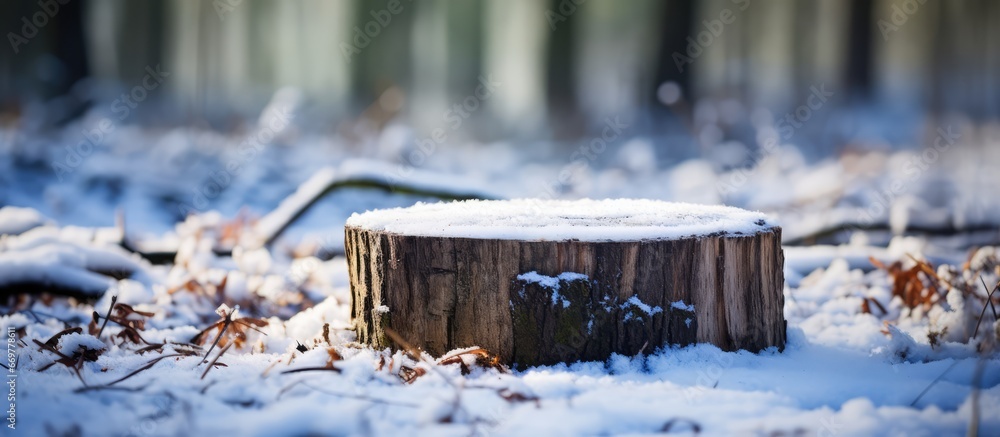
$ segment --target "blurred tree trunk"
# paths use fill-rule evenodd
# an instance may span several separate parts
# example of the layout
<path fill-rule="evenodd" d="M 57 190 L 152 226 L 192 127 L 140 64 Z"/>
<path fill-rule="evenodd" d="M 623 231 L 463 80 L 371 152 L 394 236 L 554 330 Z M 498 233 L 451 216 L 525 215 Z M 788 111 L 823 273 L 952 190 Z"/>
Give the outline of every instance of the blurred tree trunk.
<path fill-rule="evenodd" d="M 560 21 L 563 16 L 559 9 L 564 0 L 549 0 L 547 13 L 559 13 L 559 15 L 548 15 L 546 20 L 552 33 L 547 47 L 545 71 L 545 93 L 547 105 L 547 117 L 552 125 L 553 132 L 557 138 L 575 136 L 581 129 L 581 119 L 575 91 L 577 81 L 574 72 L 577 57 L 573 49 L 573 44 L 580 27 L 574 13 Z"/>
<path fill-rule="evenodd" d="M 487 0 L 484 17 L 486 40 L 484 47 L 484 75 L 493 75 L 499 82 L 509 84 L 488 101 L 493 116 L 504 132 L 514 135 L 535 133 L 545 125 L 545 86 L 546 50 L 552 30 L 546 21 L 545 3 L 535 0 Z"/>
<path fill-rule="evenodd" d="M 656 80 L 654 86 L 650 93 L 652 98 L 655 94 L 656 87 L 665 82 L 675 82 L 680 86 L 686 96 L 691 96 L 690 80 L 691 76 L 690 69 L 684 64 L 678 65 L 674 57 L 675 53 L 685 55 L 687 43 L 686 38 L 692 34 L 694 18 L 694 8 L 692 2 L 683 0 L 668 0 L 663 6 L 658 27 L 660 32 Z"/>
<path fill-rule="evenodd" d="M 871 97 L 872 87 L 872 48 L 877 34 L 873 34 L 873 29 L 877 29 L 877 24 L 873 22 L 873 0 L 851 0 L 847 5 L 850 20 L 841 29 L 847 33 L 847 44 L 845 48 L 845 85 L 850 89 L 853 96 L 861 99 Z"/>
<path fill-rule="evenodd" d="M 447 0 L 429 0 L 415 4 L 413 31 L 410 43 L 410 55 L 413 67 L 413 81 L 411 93 L 411 107 L 413 111 L 411 118 L 418 126 L 439 126 L 442 115 L 448 108 L 448 75 L 442 71 L 448 60 L 448 40 L 449 36 L 446 10 L 449 3 Z M 426 135 L 427 131 L 419 134 Z"/>
<path fill-rule="evenodd" d="M 643 113 L 656 106 L 655 91 L 666 80 L 680 83 L 689 102 L 705 97 L 735 97 L 750 105 L 781 111 L 799 104 L 816 83 L 841 92 L 848 102 L 873 103 L 916 118 L 926 107 L 937 113 L 960 112 L 981 119 L 997 116 L 1000 106 L 1000 30 L 992 24 L 1000 20 L 1000 5 L 991 0 L 865 0 L 800 2 L 773 0 L 630 1 L 626 7 L 613 1 L 532 0 L 463 2 L 428 0 L 399 3 L 403 8 L 352 56 L 345 56 L 341 45 L 353 46 L 356 32 L 389 6 L 388 0 L 309 0 L 297 2 L 153 0 L 149 1 L 93 0 L 60 5 L 60 11 L 26 43 L 0 53 L 0 98 L 8 102 L 27 96 L 51 96 L 65 93 L 85 74 L 128 88 L 144 77 L 146 67 L 160 64 L 171 75 L 157 95 L 179 102 L 179 113 L 196 118 L 233 114 L 252 117 L 280 86 L 298 86 L 330 118 L 359 113 L 390 86 L 397 85 L 408 94 L 409 123 L 431 128 L 449 125 L 443 118 L 451 106 L 475 91 L 480 74 L 491 73 L 505 85 L 476 115 L 493 132 L 534 132 L 538 126 L 556 126 L 555 132 L 583 133 L 577 118 L 593 123 L 607 116 Z M 726 8 L 736 15 L 682 70 L 672 58 L 674 53 L 689 55 L 688 48 Z M 32 2 L 7 2 L 0 5 L 0 22 L 15 35 L 41 7 Z"/>
<path fill-rule="evenodd" d="M 380 33 L 364 48 L 350 57 L 349 61 L 342 56 L 338 49 L 337 57 L 340 62 L 349 62 L 353 86 L 351 88 L 353 104 L 360 110 L 376 103 L 376 99 L 390 87 L 410 88 L 411 84 L 415 84 L 412 72 L 415 61 L 409 56 L 411 37 L 415 37 L 414 26 L 416 3 L 400 2 L 401 7 L 396 14 L 388 11 L 388 1 L 378 1 L 354 0 L 353 5 L 354 9 L 353 18 L 344 26 L 349 28 L 350 37 L 344 40 L 351 44 L 356 34 L 355 25 L 360 30 L 375 19 L 373 14 L 385 17 L 384 11 L 389 13 L 390 21 L 384 26 L 379 25 Z"/>
<path fill-rule="evenodd" d="M 576 92 L 580 109 L 593 124 L 600 124 L 604 118 L 618 116 L 624 119 L 633 119 L 636 112 L 648 109 L 649 100 L 643 95 L 654 87 L 656 65 L 648 60 L 654 59 L 658 49 L 656 23 L 662 3 L 650 0 L 638 0 L 629 2 L 629 7 L 622 7 L 616 2 L 588 2 L 580 5 L 575 13 L 580 29 L 575 39 L 576 61 Z"/>
<path fill-rule="evenodd" d="M 935 63 L 944 61 L 933 59 L 933 48 L 945 35 L 935 36 L 933 21 L 938 15 L 937 8 L 941 3 L 928 2 L 920 6 L 915 14 L 906 16 L 906 21 L 897 25 L 899 18 L 894 21 L 894 8 L 899 6 L 892 0 L 876 0 L 872 21 L 873 31 L 870 43 L 876 49 L 872 68 L 874 72 L 873 89 L 875 98 L 898 110 L 909 111 L 929 103 L 933 88 L 930 73 Z"/>

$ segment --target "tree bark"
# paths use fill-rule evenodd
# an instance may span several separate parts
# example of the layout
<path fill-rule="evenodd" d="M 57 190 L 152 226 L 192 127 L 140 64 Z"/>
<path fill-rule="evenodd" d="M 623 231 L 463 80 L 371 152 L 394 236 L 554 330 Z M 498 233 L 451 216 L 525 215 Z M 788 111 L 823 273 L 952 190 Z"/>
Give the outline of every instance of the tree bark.
<path fill-rule="evenodd" d="M 715 235 L 681 239 L 611 242 L 503 240 L 402 235 L 348 226 L 345 232 L 353 300 L 352 315 L 359 341 L 377 348 L 392 347 L 384 329 L 388 327 L 431 354 L 440 355 L 458 347 L 480 346 L 496 354 L 504 363 L 525 366 L 606 359 L 613 353 L 632 355 L 662 346 L 710 343 L 728 351 L 743 349 L 756 352 L 769 347 L 783 348 L 786 338 L 783 311 L 783 255 L 780 244 L 780 228 L 772 227 L 752 235 Z"/>

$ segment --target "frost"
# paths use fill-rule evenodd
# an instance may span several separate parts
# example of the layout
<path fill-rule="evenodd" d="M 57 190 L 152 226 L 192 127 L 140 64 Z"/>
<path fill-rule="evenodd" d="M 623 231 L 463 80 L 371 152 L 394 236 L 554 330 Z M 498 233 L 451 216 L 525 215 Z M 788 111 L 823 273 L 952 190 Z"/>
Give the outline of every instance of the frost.
<path fill-rule="evenodd" d="M 654 315 L 663 311 L 661 307 L 657 306 L 651 306 L 641 301 L 636 294 L 631 297 L 619 306 L 623 310 L 630 310 L 633 308 L 637 309 L 649 316 Z M 624 321 L 629 321 L 633 319 L 634 315 L 632 311 L 629 311 L 625 313 Z"/>
<path fill-rule="evenodd" d="M 493 239 L 614 241 L 636 241 L 650 239 L 672 239 L 721 233 L 735 233 L 750 234 L 763 230 L 770 229 L 773 225 L 764 214 L 732 207 L 629 199 L 595 200 L 586 199 L 571 201 L 530 199 L 488 201 L 474 200 L 445 203 L 419 203 L 409 208 L 382 209 L 351 215 L 346 225 L 400 234 L 430 236 Z"/>
<path fill-rule="evenodd" d="M 76 333 L 72 333 L 63 336 L 59 339 L 58 348 L 59 352 L 67 356 L 72 356 L 81 348 L 93 350 L 104 350 L 108 348 L 102 341 L 91 335 Z"/>
<path fill-rule="evenodd" d="M 236 305 L 235 307 L 231 307 L 224 303 L 219 305 L 219 307 L 215 311 L 219 316 L 224 318 L 227 317 L 233 317 L 239 312 L 240 306 Z"/>
<path fill-rule="evenodd" d="M 687 304 L 681 300 L 679 300 L 671 303 L 671 308 L 689 312 L 694 312 L 695 308 L 693 304 Z"/>
<path fill-rule="evenodd" d="M 635 295 L 633 295 L 624 303 L 621 306 L 622 309 L 627 309 L 630 307 L 635 307 L 639 309 L 648 315 L 653 315 L 662 312 L 662 308 L 658 306 L 651 306 L 643 302 Z"/>
<path fill-rule="evenodd" d="M 552 291 L 552 305 L 557 305 L 561 300 L 563 309 L 570 307 L 570 301 L 559 293 L 560 287 L 560 281 L 564 281 L 568 282 L 578 280 L 585 280 L 590 278 L 586 275 L 573 272 L 564 272 L 556 276 L 550 276 L 542 275 L 534 271 L 518 275 L 517 279 L 525 282 L 538 284 L 544 288 Z M 523 289 L 518 292 L 523 294 Z"/>
<path fill-rule="evenodd" d="M 24 434 L 163 435 L 412 435 L 594 435 L 653 434 L 674 417 L 691 418 L 710 436 L 800 432 L 823 435 L 955 435 L 967 432 L 971 408 L 971 376 L 982 356 L 977 349 L 1000 337 L 1000 324 L 987 307 L 976 340 L 970 341 L 987 292 L 979 285 L 970 293 L 956 293 L 939 283 L 940 298 L 928 307 L 907 308 L 893 291 L 893 278 L 869 260 L 913 266 L 909 256 L 932 261 L 942 281 L 997 283 L 997 248 L 984 246 L 968 258 L 963 248 L 984 243 L 987 233 L 941 239 L 855 234 L 850 245 L 785 245 L 784 309 L 789 341 L 782 352 L 727 352 L 708 344 L 645 348 L 645 356 L 620 355 L 608 360 L 541 366 L 510 374 L 474 369 L 466 376 L 458 364 L 432 370 L 403 351 L 389 352 L 361 345 L 351 327 L 351 295 L 341 229 L 352 213 L 379 208 L 388 214 L 359 214 L 350 220 L 392 229 L 456 235 L 585 240 L 672 236 L 732 228 L 711 211 L 730 209 L 647 201 L 601 201 L 546 201 L 476 202 L 411 206 L 417 197 L 349 189 L 318 203 L 266 250 L 250 238 L 273 232 L 326 183 L 346 176 L 456 191 L 546 196 L 539 182 L 553 179 L 573 157 L 557 153 L 554 161 L 528 160 L 520 148 L 498 143 L 440 149 L 423 167 L 398 170 L 418 139 L 413 132 L 393 119 L 373 138 L 362 138 L 364 153 L 382 161 L 351 161 L 341 138 L 290 128 L 286 147 L 261 150 L 212 202 L 200 205 L 179 223 L 171 198 L 184 203 L 232 159 L 245 137 L 185 127 L 153 134 L 132 123 L 121 124 L 64 183 L 46 179 L 46 158 L 64 159 L 65 138 L 78 140 L 81 126 L 75 121 L 50 144 L 23 143 L 16 122 L 7 126 L 0 156 L 3 203 L 0 215 L 0 285 L 26 282 L 86 289 L 91 299 L 26 299 L 0 314 L 0 332 L 14 332 L 18 340 L 18 423 Z M 971 162 L 956 147 L 915 181 L 904 172 L 916 153 L 890 149 L 865 156 L 851 152 L 819 161 L 783 144 L 745 173 L 746 146 L 727 140 L 724 165 L 711 154 L 661 169 L 668 146 L 638 135 L 614 146 L 554 196 L 604 198 L 640 197 L 710 204 L 727 203 L 780 216 L 784 238 L 794 241 L 871 216 L 871 226 L 895 229 L 995 229 L 1000 212 L 995 177 L 968 172 L 963 161 L 987 169 L 998 167 L 990 145 L 970 148 Z M 117 386 L 126 390 L 84 390 L 73 371 L 60 364 L 38 371 L 60 357 L 37 346 L 71 325 L 85 331 L 61 336 L 55 350 L 72 355 L 81 347 L 105 349 L 96 362 L 83 362 L 79 373 L 90 386 L 114 381 L 175 350 L 134 352 L 145 345 L 122 344 L 120 325 L 109 323 L 100 339 L 86 334 L 94 312 L 106 315 L 112 297 L 151 314 L 141 335 L 150 342 L 186 343 L 220 316 L 212 312 L 222 302 L 270 322 L 227 351 L 203 381 L 203 357 L 170 357 Z M 119 247 L 121 229 L 109 225 L 120 206 L 135 246 L 150 252 L 178 252 L 171 264 L 154 266 Z M 606 334 L 602 321 L 622 310 L 623 300 L 608 296 L 595 305 L 598 318 L 580 321 L 581 335 Z M 979 403 L 982 412 L 996 411 L 999 403 L 992 353 L 988 356 Z M 691 329 L 697 321 L 691 303 L 662 301 L 663 311 Z M 898 179 L 920 200 L 902 196 L 882 201 L 869 193 Z M 336 372 L 285 375 L 285 369 L 325 366 L 332 350 L 341 355 Z M 232 220 L 243 205 L 254 214 L 272 210 L 249 229 L 234 229 Z M 560 280 L 587 279 L 576 272 L 550 277 L 531 272 L 521 278 L 557 286 Z M 659 309 L 630 299 L 624 303 L 633 323 Z M 983 413 L 979 422 L 984 435 L 997 435 L 1000 417 Z M 427 372 L 413 384 L 401 384 L 399 374 L 408 368 Z M 750 220 L 758 213 L 743 211 L 736 214 L 747 230 L 767 228 Z M 879 301 L 888 311 L 861 312 L 863 299 Z M 420 219 L 441 212 L 460 212 L 441 224 Z M 912 399 L 954 365 L 912 408 Z M 105 181 L 112 181 L 122 192 L 108 197 Z M 278 200 L 309 178 L 280 208 Z M 711 226 L 699 228 L 687 222 L 708 218 Z M 681 420 L 670 431 L 692 434 Z M 562 289 L 552 303 L 569 305 Z M 722 110 L 711 102 L 697 112 Z M 767 136 L 773 120 L 757 133 Z"/>

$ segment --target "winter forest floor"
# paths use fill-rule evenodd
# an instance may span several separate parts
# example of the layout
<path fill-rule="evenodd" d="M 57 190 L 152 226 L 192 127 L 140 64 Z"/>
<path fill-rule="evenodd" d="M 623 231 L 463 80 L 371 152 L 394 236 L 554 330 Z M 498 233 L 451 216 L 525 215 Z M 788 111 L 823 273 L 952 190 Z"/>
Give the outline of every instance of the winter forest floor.
<path fill-rule="evenodd" d="M 0 131 L 0 206 L 0 279 L 5 299 L 0 328 L 18 341 L 7 345 L 18 357 L 15 370 L 16 430 L 27 435 L 384 435 L 643 435 L 656 434 L 869 435 L 959 435 L 976 425 L 981 435 L 1000 435 L 1000 323 L 986 296 L 1000 280 L 1000 201 L 994 169 L 1000 161 L 999 135 L 985 127 L 962 135 L 963 146 L 933 155 L 920 148 L 907 151 L 849 151 L 821 160 L 808 160 L 792 145 L 755 155 L 733 143 L 703 158 L 673 161 L 658 155 L 651 141 L 639 138 L 612 144 L 584 166 L 571 155 L 574 149 L 541 157 L 497 143 L 432 153 L 420 169 L 398 164 L 398 157 L 411 152 L 412 132 L 395 125 L 361 142 L 309 136 L 285 129 L 269 133 L 275 140 L 250 152 L 243 147 L 256 131 L 227 135 L 191 129 L 161 131 L 122 126 L 101 146 L 77 159 L 59 145 L 78 141 L 79 126 L 39 138 L 11 129 Z M 343 222 L 354 212 L 435 199 L 348 186 L 321 200 L 269 246 L 259 243 L 288 213 L 267 214 L 304 182 L 369 176 L 426 192 L 459 190 L 505 197 L 628 197 L 725 204 L 767 212 L 783 226 L 785 241 L 785 309 L 789 342 L 783 351 L 728 353 L 709 345 L 661 348 L 607 360 L 513 371 L 489 365 L 488 351 L 461 350 L 444 357 L 423 357 L 359 346 L 350 330 L 350 293 L 343 250 Z M 168 254 L 166 262 L 156 264 L 122 248 L 123 234 L 131 249 Z"/>

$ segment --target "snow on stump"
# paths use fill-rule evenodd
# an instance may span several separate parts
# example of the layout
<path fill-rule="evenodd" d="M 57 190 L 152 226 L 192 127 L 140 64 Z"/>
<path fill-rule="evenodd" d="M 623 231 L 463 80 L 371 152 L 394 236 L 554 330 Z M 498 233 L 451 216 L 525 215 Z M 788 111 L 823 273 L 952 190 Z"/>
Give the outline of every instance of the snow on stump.
<path fill-rule="evenodd" d="M 606 359 L 613 353 L 632 355 L 664 345 L 708 342 L 725 350 L 783 348 L 786 338 L 783 314 L 781 229 L 760 213 L 727 207 L 623 199 L 619 200 L 542 201 L 538 200 L 479 201 L 427 204 L 355 214 L 347 221 L 345 241 L 353 297 L 352 316 L 359 341 L 381 349 L 391 345 L 385 329 L 390 328 L 414 345 L 438 356 L 458 347 L 480 346 L 494 353 L 505 363 L 523 366 Z"/>

